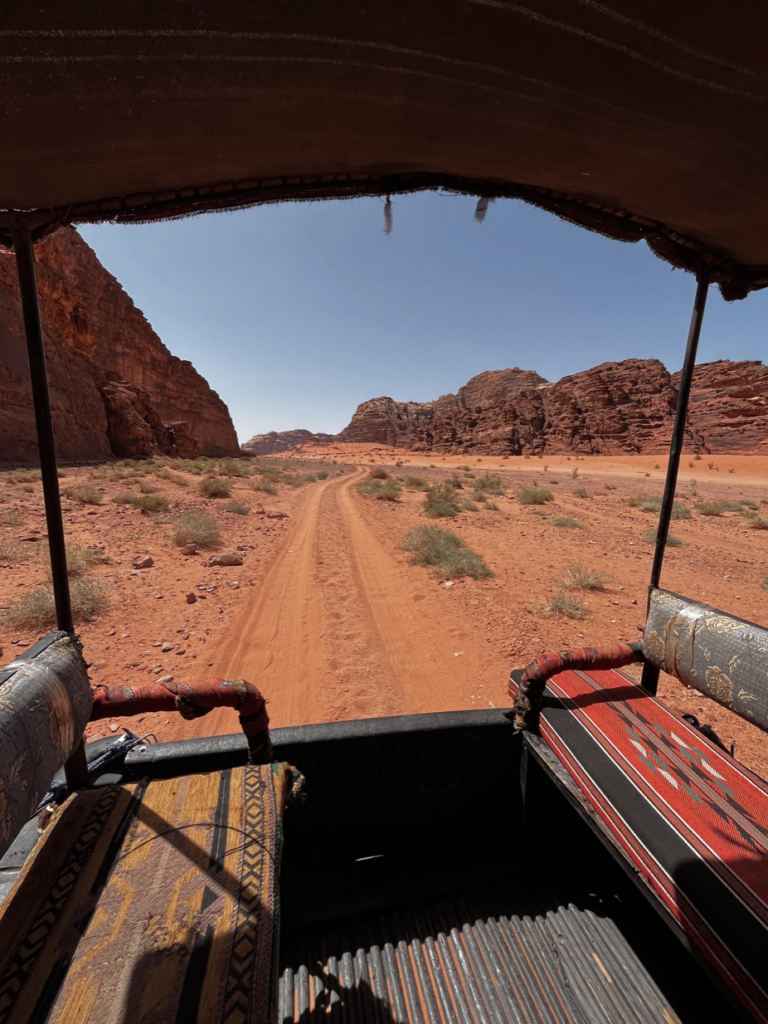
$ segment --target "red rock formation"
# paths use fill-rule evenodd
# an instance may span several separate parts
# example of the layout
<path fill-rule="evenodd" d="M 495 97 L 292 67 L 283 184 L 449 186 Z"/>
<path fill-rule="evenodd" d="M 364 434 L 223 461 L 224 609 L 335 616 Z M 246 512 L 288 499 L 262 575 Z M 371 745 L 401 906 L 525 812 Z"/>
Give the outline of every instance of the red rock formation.
<path fill-rule="evenodd" d="M 359 406 L 347 428 L 337 437 L 341 441 L 387 444 L 416 451 L 433 450 L 440 453 L 527 454 L 574 452 L 582 454 L 665 453 L 669 444 L 677 395 L 678 375 L 672 376 L 658 360 L 629 360 L 601 365 L 551 384 L 531 371 L 512 370 L 492 371 L 475 377 L 456 393 L 425 403 L 400 403 L 388 398 L 376 398 Z M 732 363 L 723 361 L 696 367 L 687 430 L 687 447 L 695 451 L 750 452 L 768 448 L 768 369 L 757 362 Z"/>
<path fill-rule="evenodd" d="M 233 455 L 239 452 L 236 435 L 226 406 L 189 362 L 173 357 L 114 277 L 105 270 L 92 250 L 73 229 L 63 229 L 36 247 L 38 281 L 57 449 L 63 461 L 110 459 L 114 456 L 179 455 Z M 0 462 L 35 462 L 37 449 L 26 352 L 13 255 L 0 254 Z"/>
<path fill-rule="evenodd" d="M 267 455 L 288 450 L 307 443 L 323 443 L 333 439 L 333 435 L 322 433 L 315 434 L 305 429 L 296 429 L 296 430 L 277 432 L 273 431 L 265 434 L 257 434 L 248 441 L 242 444 L 241 449 L 253 455 Z"/>

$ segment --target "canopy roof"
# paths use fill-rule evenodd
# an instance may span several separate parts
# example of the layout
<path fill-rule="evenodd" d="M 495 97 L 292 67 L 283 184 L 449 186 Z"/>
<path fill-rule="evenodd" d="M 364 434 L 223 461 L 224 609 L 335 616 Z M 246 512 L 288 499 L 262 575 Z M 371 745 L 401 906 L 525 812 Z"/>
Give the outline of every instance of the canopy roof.
<path fill-rule="evenodd" d="M 64 221 L 145 220 L 271 200 L 388 193 L 439 186 L 480 195 L 521 197 L 617 239 L 645 239 L 662 258 L 691 270 L 705 257 L 728 299 L 768 284 L 768 6 L 760 0 L 690 0 L 686 4 L 663 0 L 391 0 L 259 0 L 41 0 L 6 6 L 0 28 L 0 208 L 35 210 L 38 236 Z"/>

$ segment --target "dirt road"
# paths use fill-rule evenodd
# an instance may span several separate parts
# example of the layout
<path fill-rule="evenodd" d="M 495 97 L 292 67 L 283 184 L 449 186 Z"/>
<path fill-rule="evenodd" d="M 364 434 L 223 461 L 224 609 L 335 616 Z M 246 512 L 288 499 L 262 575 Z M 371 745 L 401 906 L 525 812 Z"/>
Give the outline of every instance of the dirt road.
<path fill-rule="evenodd" d="M 481 667 L 468 648 L 465 654 L 461 642 L 464 633 L 458 624 L 433 619 L 423 573 L 414 574 L 379 541 L 365 514 L 365 503 L 353 489 L 366 472 L 361 469 L 349 476 L 332 479 L 312 489 L 259 589 L 234 619 L 226 637 L 219 644 L 212 672 L 226 678 L 249 678 L 270 698 L 270 717 L 274 727 L 344 719 L 469 707 Z M 199 735 L 232 731 L 232 716 L 218 711 L 197 723 Z"/>

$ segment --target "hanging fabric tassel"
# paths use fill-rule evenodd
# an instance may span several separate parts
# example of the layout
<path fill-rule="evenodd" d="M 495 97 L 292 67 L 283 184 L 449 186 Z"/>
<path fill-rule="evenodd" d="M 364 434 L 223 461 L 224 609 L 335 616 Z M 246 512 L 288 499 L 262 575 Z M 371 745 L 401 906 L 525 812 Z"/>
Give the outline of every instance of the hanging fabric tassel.
<path fill-rule="evenodd" d="M 384 209 L 384 231 L 385 235 L 391 234 L 393 224 L 391 199 L 389 195 L 386 198 Z"/>
<path fill-rule="evenodd" d="M 483 196 L 478 199 L 474 215 L 475 219 L 478 223 L 482 223 L 485 219 L 489 204 L 495 199 Z"/>

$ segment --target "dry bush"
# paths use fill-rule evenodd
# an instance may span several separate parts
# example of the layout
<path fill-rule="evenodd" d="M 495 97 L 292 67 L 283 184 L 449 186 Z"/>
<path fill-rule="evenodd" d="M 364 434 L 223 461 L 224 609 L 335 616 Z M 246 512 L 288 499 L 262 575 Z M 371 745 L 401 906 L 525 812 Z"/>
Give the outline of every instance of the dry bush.
<path fill-rule="evenodd" d="M 128 492 L 121 492 L 112 499 L 115 503 L 122 504 L 129 504 L 141 509 L 142 513 L 149 514 L 155 514 L 167 511 L 169 507 L 169 500 L 165 497 L 154 495 L 135 495 Z"/>
<path fill-rule="evenodd" d="M 42 474 L 40 469 L 18 469 L 9 473 L 7 478 L 9 482 L 15 484 L 40 482 Z"/>
<path fill-rule="evenodd" d="M 425 479 L 412 476 L 407 476 L 402 481 L 403 485 L 407 490 L 414 491 L 428 491 L 430 487 L 429 483 Z"/>
<path fill-rule="evenodd" d="M 491 570 L 480 555 L 470 549 L 464 547 L 462 540 L 452 532 L 439 527 L 422 525 L 414 528 L 406 536 L 401 544 L 401 550 L 414 552 L 408 564 L 434 568 L 434 576 L 439 579 L 450 579 L 468 575 L 475 579 L 483 579 L 493 575 Z"/>
<path fill-rule="evenodd" d="M 499 507 L 496 503 L 492 502 L 484 502 L 482 505 L 482 509 L 490 511 L 499 511 Z"/>
<path fill-rule="evenodd" d="M 649 544 L 655 545 L 657 540 L 657 528 L 651 528 L 644 532 L 641 539 L 645 542 Z M 666 544 L 669 547 L 678 547 L 683 546 L 683 541 L 679 538 L 671 533 L 668 533 Z"/>
<path fill-rule="evenodd" d="M 166 467 L 164 467 L 155 471 L 155 476 L 160 479 L 170 482 L 177 486 L 184 487 L 189 486 L 189 482 L 182 476 L 178 473 L 175 473 Z"/>
<path fill-rule="evenodd" d="M 47 585 L 25 595 L 5 611 L 1 623 L 12 628 L 39 629 L 47 629 L 56 625 L 55 603 L 52 587 Z M 95 580 L 85 578 L 71 580 L 70 595 L 74 622 L 89 621 L 109 607 L 109 602 L 101 585 Z"/>
<path fill-rule="evenodd" d="M 10 509 L 8 510 L 0 511 L 0 525 L 9 526 L 22 526 L 24 521 L 23 516 L 18 510 Z"/>
<path fill-rule="evenodd" d="M 582 498 L 589 498 L 590 496 L 585 488 L 579 488 L 574 492 L 575 496 Z"/>
<path fill-rule="evenodd" d="M 762 518 L 754 514 L 754 517 L 750 518 L 748 522 L 749 527 L 754 529 L 763 530 L 768 529 L 768 519 Z"/>
<path fill-rule="evenodd" d="M 230 497 L 231 493 L 231 485 L 226 481 L 211 477 L 207 477 L 200 481 L 198 486 L 201 494 L 209 498 Z"/>
<path fill-rule="evenodd" d="M 718 517 L 727 511 L 733 511 L 738 512 L 742 510 L 741 504 L 722 500 L 713 500 L 700 503 L 694 505 L 695 510 L 701 514 L 707 516 Z"/>
<path fill-rule="evenodd" d="M 215 518 L 205 511 L 198 509 L 190 509 L 182 514 L 175 525 L 172 536 L 175 544 L 182 546 L 192 543 L 204 548 L 214 547 L 218 542 L 220 535 L 220 528 Z"/>
<path fill-rule="evenodd" d="M 375 479 L 384 480 L 388 479 L 388 474 L 382 467 L 378 467 L 371 470 L 369 474 L 369 478 Z"/>
<path fill-rule="evenodd" d="M 18 564 L 29 559 L 33 553 L 30 547 L 26 545 L 19 544 L 13 541 L 0 541 L 0 565 L 8 566 Z"/>
<path fill-rule="evenodd" d="M 466 498 L 459 499 L 459 504 L 462 510 L 469 511 L 478 511 L 478 506 L 473 500 Z"/>
<path fill-rule="evenodd" d="M 622 499 L 623 503 L 640 510 L 656 513 L 660 512 L 662 501 L 662 497 L 640 495 Z M 674 500 L 671 515 L 672 520 L 688 519 L 692 518 L 692 512 L 685 506 Z"/>
<path fill-rule="evenodd" d="M 142 494 L 152 494 L 157 492 L 157 488 L 151 484 L 151 482 L 142 479 L 139 484 L 139 489 Z"/>
<path fill-rule="evenodd" d="M 219 461 L 218 466 L 218 473 L 223 476 L 245 478 L 251 475 L 249 464 L 247 460 L 240 460 L 232 458 L 227 458 Z"/>
<path fill-rule="evenodd" d="M 452 518 L 459 514 L 461 510 L 455 490 L 448 481 L 443 481 L 429 488 L 426 494 L 423 506 L 426 515 L 431 518 Z"/>
<path fill-rule="evenodd" d="M 80 503 L 95 505 L 101 503 L 101 496 L 94 486 L 90 483 L 84 482 L 85 483 L 71 485 L 63 489 L 63 493 L 68 499 Z"/>
<path fill-rule="evenodd" d="M 552 525 L 562 528 L 575 529 L 585 529 L 584 525 L 572 518 L 565 516 L 554 516 L 551 520 Z"/>
<path fill-rule="evenodd" d="M 475 490 L 493 495 L 500 496 L 505 494 L 506 488 L 502 481 L 500 476 L 485 474 L 476 479 L 474 485 Z"/>
<path fill-rule="evenodd" d="M 560 592 L 543 602 L 539 602 L 531 609 L 533 613 L 546 618 L 561 616 L 573 619 L 585 619 L 588 614 L 588 607 L 575 597 Z"/>
<path fill-rule="evenodd" d="M 516 496 L 519 503 L 523 505 L 542 505 L 548 502 L 554 501 L 554 497 L 550 491 L 544 488 L 536 486 L 521 486 L 516 492 Z"/>
<path fill-rule="evenodd" d="M 278 493 L 276 484 L 271 480 L 262 476 L 258 476 L 249 483 L 253 490 L 275 495 Z"/>
<path fill-rule="evenodd" d="M 327 479 L 329 475 L 327 471 L 325 470 L 320 470 L 317 474 L 317 479 L 319 480 L 323 480 Z"/>
<path fill-rule="evenodd" d="M 249 508 L 241 502 L 237 501 L 231 501 L 224 507 L 224 511 L 246 516 L 249 514 Z"/>
<path fill-rule="evenodd" d="M 571 589 L 586 590 L 603 590 L 612 580 L 611 574 L 589 569 L 577 563 L 567 567 L 562 579 L 553 581 L 555 585 L 565 590 Z"/>
<path fill-rule="evenodd" d="M 374 478 L 370 477 L 357 485 L 358 492 L 364 496 L 379 500 L 394 501 L 399 500 L 401 489 L 399 485 L 396 481 L 389 479 L 383 481 L 379 478 Z"/>

